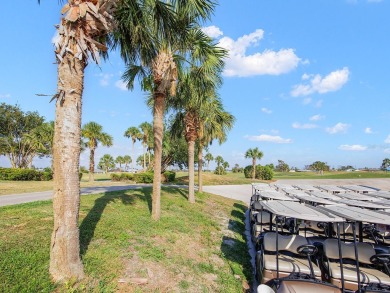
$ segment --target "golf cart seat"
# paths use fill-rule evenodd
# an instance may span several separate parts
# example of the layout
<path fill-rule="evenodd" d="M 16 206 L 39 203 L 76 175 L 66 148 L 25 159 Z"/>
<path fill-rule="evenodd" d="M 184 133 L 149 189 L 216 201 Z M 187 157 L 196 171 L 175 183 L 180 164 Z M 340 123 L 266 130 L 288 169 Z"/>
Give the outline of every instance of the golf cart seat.
<path fill-rule="evenodd" d="M 256 240 L 260 234 L 260 233 L 264 231 L 264 225 L 267 225 L 267 229 L 269 227 L 270 221 L 270 213 L 266 211 L 261 211 L 254 215 L 255 222 L 252 227 L 252 239 L 255 243 L 256 241 Z M 272 218 L 272 222 L 275 223 L 275 215 L 273 215 Z"/>
<path fill-rule="evenodd" d="M 370 260 L 370 258 L 376 254 L 375 250 L 371 244 L 367 243 L 361 243 L 357 243 L 359 263 L 360 279 L 361 284 L 376 283 L 380 283 L 390 285 L 390 277 L 381 271 L 375 268 Z M 323 243 L 323 250 L 327 260 L 325 261 L 324 265 L 331 283 L 341 288 L 341 278 L 342 280 L 340 267 L 338 241 L 337 239 L 326 239 Z M 357 290 L 357 271 L 355 253 L 354 244 L 341 242 L 341 247 L 343 263 L 343 269 L 344 285 L 346 289 L 353 290 Z"/>
<path fill-rule="evenodd" d="M 296 273 L 311 274 L 309 262 L 307 258 L 299 255 L 297 250 L 300 246 L 309 244 L 306 238 L 302 236 L 293 234 L 294 235 L 284 235 L 278 234 L 278 246 L 279 254 L 278 259 L 279 277 L 284 277 L 288 276 L 292 273 Z M 266 282 L 277 277 L 276 243 L 276 232 L 269 232 L 264 234 L 261 253 L 261 264 L 257 267 L 262 269 L 261 276 L 264 282 Z M 317 266 L 313 264 L 313 270 L 316 278 L 321 278 L 321 271 Z"/>

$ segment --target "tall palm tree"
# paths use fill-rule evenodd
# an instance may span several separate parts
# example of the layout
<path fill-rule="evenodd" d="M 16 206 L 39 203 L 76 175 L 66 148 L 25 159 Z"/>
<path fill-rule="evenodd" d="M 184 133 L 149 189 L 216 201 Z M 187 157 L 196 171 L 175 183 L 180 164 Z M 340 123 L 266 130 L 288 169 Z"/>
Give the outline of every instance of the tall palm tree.
<path fill-rule="evenodd" d="M 82 127 L 81 133 L 82 137 L 87 140 L 84 145 L 90 149 L 90 153 L 89 176 L 89 181 L 92 182 L 94 181 L 95 159 L 95 151 L 100 142 L 103 146 L 112 146 L 113 142 L 112 136 L 107 133 L 103 132 L 103 127 L 95 122 L 89 122 Z"/>
<path fill-rule="evenodd" d="M 262 152 L 256 147 L 257 148 L 250 149 L 249 148 L 245 154 L 245 158 L 252 158 L 252 179 L 255 179 L 256 169 L 256 160 L 258 159 L 260 160 L 263 156 L 263 152 Z"/>
<path fill-rule="evenodd" d="M 101 157 L 98 165 L 99 169 L 105 170 L 104 171 L 104 173 L 107 174 L 109 170 L 115 167 L 115 162 L 112 156 L 108 154 L 106 154 Z"/>
<path fill-rule="evenodd" d="M 217 167 L 218 173 L 220 176 L 220 172 L 221 164 L 223 164 L 224 160 L 222 156 L 218 156 L 215 158 L 216 164 L 217 162 Z"/>
<path fill-rule="evenodd" d="M 189 42 L 191 29 L 199 21 L 208 18 L 213 11 L 215 4 L 213 0 L 163 1 L 145 1 L 143 7 L 135 15 L 133 7 L 139 5 L 132 0 L 124 0 L 117 11 L 116 18 L 118 24 L 117 32 L 114 36 L 115 44 L 120 45 L 122 57 L 127 65 L 123 78 L 131 90 L 134 85 L 134 81 L 137 76 L 140 78 L 142 89 L 152 92 L 153 100 L 154 167 L 152 206 L 152 219 L 159 220 L 161 212 L 160 204 L 161 186 L 161 165 L 163 130 L 163 120 L 165 109 L 166 97 L 170 94 L 174 97 L 179 65 L 175 53 L 185 53 L 193 44 Z M 204 55 L 205 51 L 199 50 L 197 54 Z"/>
<path fill-rule="evenodd" d="M 122 172 L 122 164 L 124 164 L 125 160 L 123 156 L 117 156 L 115 160 L 115 163 L 119 164 L 119 171 Z"/>
<path fill-rule="evenodd" d="M 99 62 L 100 54 L 104 57 L 107 49 L 105 45 L 106 38 L 112 27 L 111 16 L 116 1 L 108 0 L 69 0 L 60 11 L 63 15 L 57 28 L 57 35 L 55 45 L 55 54 L 58 67 L 57 92 L 52 98 L 56 100 L 54 142 L 53 146 L 54 188 L 53 206 L 54 224 L 50 248 L 50 273 L 53 280 L 57 282 L 64 282 L 70 279 L 81 279 L 84 275 L 84 271 L 80 256 L 78 222 L 80 197 L 79 180 L 79 166 L 81 131 L 81 112 L 84 81 L 84 72 L 90 56 L 95 62 Z"/>
<path fill-rule="evenodd" d="M 232 129 L 235 121 L 235 117 L 231 114 L 224 110 L 221 99 L 218 97 L 214 97 L 216 98 L 209 100 L 212 102 L 207 105 L 209 110 L 203 113 L 201 117 L 198 135 L 199 139 L 198 156 L 198 160 L 200 163 L 198 167 L 198 191 L 201 192 L 203 191 L 202 169 L 203 167 L 202 163 L 203 161 L 203 148 L 211 145 L 214 140 L 218 140 L 219 144 L 221 144 L 226 141 L 227 132 Z M 212 157 L 208 162 L 212 160 L 214 159 Z"/>
<path fill-rule="evenodd" d="M 124 136 L 128 138 L 131 138 L 132 142 L 132 153 L 134 159 L 135 157 L 135 147 L 134 149 L 135 143 L 136 141 L 141 139 L 141 133 L 137 127 L 130 127 L 125 131 Z M 134 161 L 132 161 L 132 168 L 134 172 Z"/>
<path fill-rule="evenodd" d="M 208 163 L 208 167 L 207 165 L 208 170 L 210 170 L 209 167 L 210 160 L 211 161 L 215 160 L 214 159 L 213 155 L 211 153 L 207 153 L 204 158 L 205 158 L 205 159 Z"/>
<path fill-rule="evenodd" d="M 123 162 L 125 165 L 125 170 L 128 170 L 128 164 L 132 163 L 132 159 L 129 155 L 125 155 L 124 157 L 123 155 Z"/>
<path fill-rule="evenodd" d="M 143 166 L 144 172 L 146 169 L 146 150 L 148 143 L 149 137 L 152 132 L 152 126 L 151 124 L 147 122 L 144 122 L 139 125 L 139 127 L 142 132 L 141 137 L 142 135 L 143 154 Z"/>

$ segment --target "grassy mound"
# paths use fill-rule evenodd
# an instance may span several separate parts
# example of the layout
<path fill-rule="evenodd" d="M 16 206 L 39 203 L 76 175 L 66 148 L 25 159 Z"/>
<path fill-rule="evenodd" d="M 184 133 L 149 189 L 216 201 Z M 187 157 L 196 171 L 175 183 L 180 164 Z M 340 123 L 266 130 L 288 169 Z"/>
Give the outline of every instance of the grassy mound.
<path fill-rule="evenodd" d="M 244 236 L 244 220 L 246 207 L 238 202 L 207 194 L 198 194 L 196 204 L 187 203 L 185 190 L 173 188 L 163 188 L 162 197 L 162 218 L 158 223 L 150 219 L 151 199 L 151 187 L 137 190 L 114 192 L 82 197 L 80 211 L 80 237 L 81 251 L 86 277 L 82 282 L 60 285 L 52 283 L 48 272 L 49 260 L 49 249 L 52 226 L 52 201 L 38 202 L 0 208 L 0 292 L 169 292 L 241 292 L 251 281 L 253 274 Z"/>

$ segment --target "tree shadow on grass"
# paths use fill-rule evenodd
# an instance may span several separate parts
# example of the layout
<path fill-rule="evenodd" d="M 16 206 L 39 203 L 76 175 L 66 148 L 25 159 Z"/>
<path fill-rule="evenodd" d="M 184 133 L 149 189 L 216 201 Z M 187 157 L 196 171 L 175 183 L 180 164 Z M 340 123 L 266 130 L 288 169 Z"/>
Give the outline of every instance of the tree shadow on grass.
<path fill-rule="evenodd" d="M 122 191 L 110 192 L 105 193 L 100 197 L 96 199 L 94 205 L 87 215 L 83 220 L 79 228 L 80 232 L 80 255 L 84 256 L 88 249 L 90 243 L 94 235 L 95 230 L 107 205 L 117 200 L 121 200 L 124 205 L 130 205 L 134 204 L 138 200 L 147 201 L 150 212 L 151 210 L 151 188 L 141 188 L 138 190 L 130 194 L 126 194 L 126 190 Z"/>
<path fill-rule="evenodd" d="M 188 187 L 187 189 L 183 187 L 171 187 L 165 186 L 167 187 L 162 187 L 163 190 L 173 195 L 177 194 L 181 196 L 186 199 L 188 199 Z"/>
<path fill-rule="evenodd" d="M 235 203 L 231 212 L 231 218 L 228 223 L 228 229 L 236 234 L 240 234 L 243 240 L 239 239 L 229 236 L 223 236 L 221 247 L 221 250 L 226 259 L 228 260 L 231 267 L 233 273 L 236 274 L 239 272 L 240 267 L 246 279 L 251 283 L 253 279 L 253 269 L 251 263 L 251 257 L 248 251 L 247 238 L 245 234 L 246 230 L 245 226 L 246 212 L 247 208 L 244 204 Z"/>

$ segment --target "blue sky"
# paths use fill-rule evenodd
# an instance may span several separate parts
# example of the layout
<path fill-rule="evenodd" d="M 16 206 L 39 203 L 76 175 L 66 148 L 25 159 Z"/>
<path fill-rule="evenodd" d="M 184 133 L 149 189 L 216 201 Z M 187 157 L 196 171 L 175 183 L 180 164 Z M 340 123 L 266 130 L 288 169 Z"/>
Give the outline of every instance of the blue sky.
<path fill-rule="evenodd" d="M 215 156 L 220 154 L 232 167 L 236 163 L 243 167 L 252 163 L 243 157 L 247 149 L 257 147 L 265 154 L 260 164 L 276 163 L 280 159 L 292 166 L 301 168 L 317 160 L 325 161 L 332 167 L 351 165 L 359 168 L 380 166 L 383 159 L 390 156 L 390 24 L 389 20 L 390 5 L 388 0 L 249 0 L 245 1 L 230 0 L 221 2 L 210 22 L 204 24 L 205 31 L 230 52 L 224 72 L 224 83 L 220 91 L 226 109 L 236 117 L 234 129 L 228 134 L 228 141 L 221 146 L 214 142 L 209 151 Z M 36 93 L 53 94 L 56 90 L 56 65 L 51 41 L 60 18 L 58 1 L 43 0 L 39 6 L 35 0 L 15 0 L 2 3 L 3 14 L 0 20 L 0 36 L 2 40 L 0 50 L 0 102 L 20 105 L 24 111 L 37 111 L 48 120 L 54 120 L 54 104 L 49 102 L 49 97 L 37 97 Z M 137 126 L 145 121 L 152 122 L 152 114 L 145 104 L 146 94 L 140 91 L 138 86 L 132 91 L 127 91 L 120 79 L 124 66 L 117 52 L 111 52 L 109 61 L 97 66 L 91 62 L 86 70 L 83 103 L 83 124 L 92 121 L 98 122 L 114 139 L 114 147 L 97 149 L 97 159 L 107 152 L 114 156 L 131 154 L 131 141 L 122 135 L 129 126 Z M 81 158 L 81 165 L 88 166 L 88 153 L 84 152 Z M 34 160 L 36 166 L 48 166 L 48 160 Z M 142 153 L 142 145 L 136 143 L 136 157 Z M 7 158 L 1 157 L 0 166 L 8 166 Z"/>

